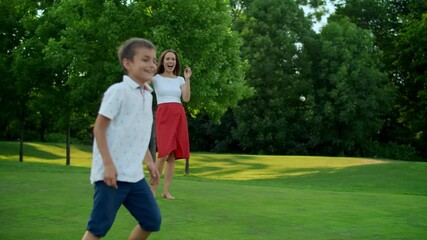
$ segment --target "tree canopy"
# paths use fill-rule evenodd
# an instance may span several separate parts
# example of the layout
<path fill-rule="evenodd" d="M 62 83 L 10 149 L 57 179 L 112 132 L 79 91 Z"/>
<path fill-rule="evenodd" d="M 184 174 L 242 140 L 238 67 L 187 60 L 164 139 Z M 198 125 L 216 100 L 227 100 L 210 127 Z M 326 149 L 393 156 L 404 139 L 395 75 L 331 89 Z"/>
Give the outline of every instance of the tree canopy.
<path fill-rule="evenodd" d="M 426 90 L 427 2 L 418 0 L 356 0 L 352 1 L 330 0 L 321 1 L 311 0 L 232 0 L 228 1 L 208 0 L 58 0 L 0 0 L 0 85 L 0 140 L 78 141 L 89 144 L 92 140 L 91 129 L 104 91 L 113 83 L 120 81 L 123 73 L 117 59 L 117 47 L 130 37 L 142 37 L 151 40 L 158 47 L 158 54 L 167 49 L 177 50 L 183 65 L 192 66 L 192 100 L 185 104 L 189 118 L 192 151 L 219 151 L 247 153 L 362 156 L 418 160 L 427 158 L 426 115 Z M 335 3 L 336 9 L 320 32 L 314 32 L 312 24 L 327 13 L 326 3 Z"/>
<path fill-rule="evenodd" d="M 370 31 L 359 28 L 345 17 L 328 23 L 322 31 L 320 35 L 322 59 L 319 64 L 319 72 L 317 72 L 316 87 L 317 111 L 321 117 L 322 128 L 320 134 L 323 138 L 322 151 L 327 154 L 338 150 L 341 155 L 349 155 L 360 154 L 366 139 L 370 138 L 378 132 L 382 125 L 381 116 L 388 112 L 391 105 L 391 90 L 387 87 L 386 74 L 381 71 L 381 53 L 374 45 L 374 39 Z"/>
<path fill-rule="evenodd" d="M 303 124 L 296 124 L 300 121 L 304 122 L 309 113 L 308 108 L 304 107 L 306 103 L 299 100 L 301 94 L 306 96 L 311 93 L 310 86 L 310 79 L 304 78 L 307 67 L 304 45 L 312 33 L 311 26 L 303 12 L 294 1 L 274 1 L 254 0 L 249 4 L 247 14 L 241 17 L 242 24 L 241 35 L 244 40 L 243 56 L 248 59 L 249 67 L 246 77 L 257 92 L 253 97 L 243 102 L 235 112 L 236 114 L 237 127 L 234 133 L 240 141 L 241 147 L 252 153 L 293 153 L 300 150 L 297 146 L 302 141 L 307 141 L 299 128 L 305 128 Z"/>

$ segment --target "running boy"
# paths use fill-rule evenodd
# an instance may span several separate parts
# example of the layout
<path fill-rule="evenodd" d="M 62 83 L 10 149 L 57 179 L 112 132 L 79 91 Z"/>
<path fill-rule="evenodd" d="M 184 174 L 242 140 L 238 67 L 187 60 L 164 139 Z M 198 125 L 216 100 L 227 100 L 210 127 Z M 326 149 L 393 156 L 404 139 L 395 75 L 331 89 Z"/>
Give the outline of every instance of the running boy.
<path fill-rule="evenodd" d="M 90 179 L 94 186 L 94 205 L 82 240 L 99 239 L 105 236 L 112 225 L 119 208 L 123 204 L 138 222 L 136 226 L 130 234 L 129 239 L 147 239 L 151 232 L 160 231 L 161 219 L 160 210 L 150 188 L 145 179 L 142 162 L 145 161 L 151 176 L 150 184 L 156 184 L 159 180 L 159 175 L 148 147 L 151 131 L 153 118 L 152 111 L 152 88 L 146 83 L 151 81 L 156 69 L 156 46 L 146 39 L 136 38 L 130 38 L 118 50 L 119 61 L 125 73 L 123 81 L 110 86 L 105 93 L 95 122 L 94 135 L 93 158 Z"/>

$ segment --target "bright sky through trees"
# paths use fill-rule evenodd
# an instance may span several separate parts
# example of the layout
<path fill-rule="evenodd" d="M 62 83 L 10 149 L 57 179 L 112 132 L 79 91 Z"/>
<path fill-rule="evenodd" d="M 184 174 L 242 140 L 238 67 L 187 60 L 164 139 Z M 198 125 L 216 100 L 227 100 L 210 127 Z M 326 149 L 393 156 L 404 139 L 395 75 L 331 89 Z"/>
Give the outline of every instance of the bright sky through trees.
<path fill-rule="evenodd" d="M 325 8 L 327 10 L 327 14 L 323 15 L 320 21 L 314 21 L 313 26 L 313 30 L 319 33 L 323 26 L 327 23 L 327 19 L 335 10 L 335 5 L 329 1 L 325 1 L 327 2 Z M 306 15 L 311 14 L 314 12 L 314 9 L 309 7 L 310 6 L 302 6 L 302 8 L 304 11 Z"/>

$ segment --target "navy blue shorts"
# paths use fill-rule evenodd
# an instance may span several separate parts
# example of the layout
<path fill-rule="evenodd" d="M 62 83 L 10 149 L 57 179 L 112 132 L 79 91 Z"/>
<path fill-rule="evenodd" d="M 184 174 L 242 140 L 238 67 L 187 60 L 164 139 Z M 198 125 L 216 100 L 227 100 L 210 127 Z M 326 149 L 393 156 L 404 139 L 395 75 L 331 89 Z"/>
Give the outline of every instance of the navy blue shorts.
<path fill-rule="evenodd" d="M 92 212 L 86 228 L 89 232 L 98 237 L 104 237 L 112 225 L 119 209 L 122 204 L 126 207 L 133 217 L 136 219 L 143 230 L 151 232 L 160 231 L 161 217 L 160 210 L 151 190 L 144 178 L 140 181 L 135 183 L 121 182 L 117 182 L 118 186 L 118 190 L 106 185 L 102 180 L 95 183 L 94 204 Z"/>

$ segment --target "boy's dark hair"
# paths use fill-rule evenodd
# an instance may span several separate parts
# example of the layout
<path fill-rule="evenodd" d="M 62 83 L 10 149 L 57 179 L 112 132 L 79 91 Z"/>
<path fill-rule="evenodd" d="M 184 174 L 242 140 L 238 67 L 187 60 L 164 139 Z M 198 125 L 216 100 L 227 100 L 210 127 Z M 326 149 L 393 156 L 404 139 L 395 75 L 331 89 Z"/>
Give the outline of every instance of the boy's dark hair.
<path fill-rule="evenodd" d="M 131 38 L 126 41 L 119 47 L 118 52 L 118 56 L 120 64 L 125 73 L 127 73 L 127 71 L 123 65 L 123 59 L 127 59 L 132 60 L 136 53 L 135 49 L 140 48 L 152 49 L 156 49 L 156 46 L 150 41 L 146 39 L 140 38 Z"/>
<path fill-rule="evenodd" d="M 179 58 L 177 52 L 174 50 L 170 49 L 165 51 L 161 54 L 160 60 L 159 58 L 158 64 L 157 73 L 160 74 L 164 73 L 165 69 L 164 65 L 163 64 L 164 59 L 166 54 L 169 53 L 169 52 L 174 54 L 176 59 L 176 63 L 175 68 L 173 72 L 175 76 L 180 76 L 181 67 Z"/>

